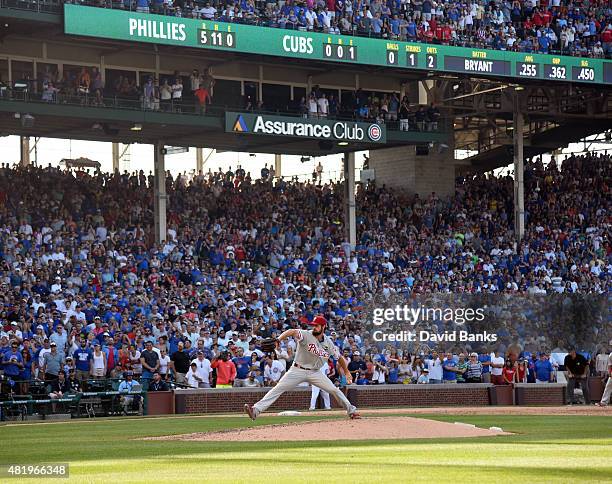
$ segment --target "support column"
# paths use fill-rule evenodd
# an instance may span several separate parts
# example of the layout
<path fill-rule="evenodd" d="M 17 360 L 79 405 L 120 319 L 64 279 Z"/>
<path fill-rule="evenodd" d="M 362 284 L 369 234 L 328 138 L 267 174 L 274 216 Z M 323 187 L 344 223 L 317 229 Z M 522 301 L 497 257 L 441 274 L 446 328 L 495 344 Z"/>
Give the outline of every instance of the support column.
<path fill-rule="evenodd" d="M 524 167 L 523 144 L 523 135 L 524 117 L 520 109 L 519 97 L 518 93 L 514 93 L 513 130 L 513 146 L 514 168 L 514 211 L 515 235 L 517 243 L 520 243 L 525 234 L 524 181 Z"/>
<path fill-rule="evenodd" d="M 201 147 L 197 147 L 196 150 L 196 175 L 204 174 L 203 173 L 203 167 L 204 163 L 203 156 L 203 150 Z"/>
<path fill-rule="evenodd" d="M 166 215 L 166 202 L 167 200 L 166 191 L 165 152 L 165 146 L 163 141 L 157 141 L 154 146 L 154 207 L 155 229 L 155 239 L 157 243 L 165 242 L 167 236 Z"/>
<path fill-rule="evenodd" d="M 274 165 L 274 170 L 276 178 L 280 179 L 282 176 L 281 169 L 282 171 L 282 155 L 279 154 L 275 154 Z"/>
<path fill-rule="evenodd" d="M 344 167 L 345 209 L 345 240 L 349 242 L 351 246 L 351 250 L 355 248 L 356 242 L 356 214 L 355 191 L 355 152 L 344 153 Z"/>
<path fill-rule="evenodd" d="M 27 136 L 20 136 L 20 165 L 25 168 L 31 164 L 30 155 L 30 138 Z"/>
<path fill-rule="evenodd" d="M 120 159 L 119 148 L 119 143 L 113 142 L 112 145 L 112 167 L 113 173 L 119 173 L 119 163 Z"/>

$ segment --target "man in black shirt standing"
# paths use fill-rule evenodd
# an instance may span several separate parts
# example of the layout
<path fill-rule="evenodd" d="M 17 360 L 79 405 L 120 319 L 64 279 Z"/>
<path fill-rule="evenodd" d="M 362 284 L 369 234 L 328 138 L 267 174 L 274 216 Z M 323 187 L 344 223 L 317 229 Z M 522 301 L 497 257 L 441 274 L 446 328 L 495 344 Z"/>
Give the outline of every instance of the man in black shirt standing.
<path fill-rule="evenodd" d="M 171 359 L 173 363 L 176 377 L 176 383 L 182 384 L 185 383 L 185 376 L 189 369 L 190 361 L 189 352 L 184 350 L 184 346 L 183 342 L 178 342 L 178 350 L 171 355 Z"/>
<path fill-rule="evenodd" d="M 564 360 L 564 364 L 567 375 L 567 394 L 568 404 L 572 405 L 577 403 L 574 396 L 574 390 L 577 384 L 581 386 L 586 406 L 591 404 L 590 400 L 588 384 L 589 365 L 586 359 L 581 354 L 577 354 L 574 348 L 571 348 L 569 353 Z"/>
<path fill-rule="evenodd" d="M 142 381 L 143 389 L 147 390 L 149 383 L 153 377 L 154 372 L 159 371 L 160 362 L 158 353 L 153 350 L 152 342 L 149 339 L 145 344 L 145 349 L 141 353 L 142 375 Z"/>

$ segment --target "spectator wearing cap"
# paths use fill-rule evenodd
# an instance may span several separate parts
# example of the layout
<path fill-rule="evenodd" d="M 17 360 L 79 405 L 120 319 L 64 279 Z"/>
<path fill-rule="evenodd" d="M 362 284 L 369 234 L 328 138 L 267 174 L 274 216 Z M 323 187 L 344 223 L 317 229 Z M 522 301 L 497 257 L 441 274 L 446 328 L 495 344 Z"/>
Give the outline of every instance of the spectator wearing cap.
<path fill-rule="evenodd" d="M 56 344 L 58 352 L 63 353 L 67 352 L 66 351 L 68 336 L 64 329 L 63 324 L 57 324 L 55 332 L 53 332 L 49 338 L 49 341 Z"/>
<path fill-rule="evenodd" d="M 120 396 L 120 401 L 123 408 L 124 413 L 126 416 L 130 407 L 135 403 L 140 401 L 140 395 L 133 395 L 129 393 L 134 392 L 139 382 L 134 381 L 133 374 L 130 370 L 124 373 L 124 380 L 120 382 L 118 389 L 119 394 L 125 394 Z"/>
<path fill-rule="evenodd" d="M 366 363 L 361 359 L 361 355 L 360 351 L 354 351 L 352 355 L 352 359 L 348 364 L 348 368 L 354 381 L 356 381 L 357 377 L 357 372 L 361 372 L 365 373 L 367 369 Z"/>
<path fill-rule="evenodd" d="M 3 356 L 0 362 L 4 371 L 4 375 L 16 380 L 19 378 L 20 373 L 24 366 L 23 358 L 19 350 L 19 344 L 17 340 L 12 340 L 9 349 L 3 352 Z"/>
<path fill-rule="evenodd" d="M 248 376 L 247 378 L 242 385 L 243 387 L 250 388 L 259 388 L 263 386 L 260 380 L 257 379 L 257 373 L 259 373 L 255 370 L 253 370 L 248 372 Z"/>
<path fill-rule="evenodd" d="M 12 334 L 12 339 L 16 339 L 19 343 L 23 340 L 23 334 L 19 327 L 19 325 L 16 321 L 12 321 L 10 325 L 10 334 Z"/>
<path fill-rule="evenodd" d="M 64 354 L 59 352 L 57 348 L 57 344 L 54 342 L 50 342 L 50 351 L 44 354 L 43 361 L 42 372 L 45 381 L 50 382 L 57 379 L 60 372 L 62 372 L 65 361 Z"/>
<path fill-rule="evenodd" d="M 286 366 L 279 361 L 276 356 L 275 352 L 266 355 L 265 359 L 264 368 L 264 381 L 265 385 L 270 387 L 275 386 L 286 371 Z"/>
<path fill-rule="evenodd" d="M 382 358 L 377 354 L 373 359 L 374 367 L 374 371 L 372 377 L 371 384 L 385 384 L 387 376 L 389 372 L 388 368 L 384 365 Z"/>
<path fill-rule="evenodd" d="M 553 367 L 546 353 L 542 352 L 539 356 L 539 359 L 534 362 L 534 368 L 536 383 L 549 383 L 553 381 Z"/>
<path fill-rule="evenodd" d="M 94 343 L 94 350 L 92 354 L 91 362 L 91 366 L 90 373 L 93 379 L 100 380 L 105 378 L 107 373 L 106 354 L 101 349 L 99 341 L 95 340 Z"/>
<path fill-rule="evenodd" d="M 34 377 L 38 378 L 43 379 L 44 375 L 42 372 L 42 368 L 44 365 L 44 355 L 52 350 L 50 348 L 50 343 L 48 338 L 44 338 L 39 349 L 35 353 L 35 363 L 36 369 Z"/>
<path fill-rule="evenodd" d="M 575 348 L 571 348 L 564 360 L 564 365 L 567 377 L 567 388 L 566 386 L 568 405 L 576 404 L 574 392 L 576 385 L 579 385 L 582 389 L 585 405 L 591 405 L 588 381 L 589 371 L 589 364 L 584 356 L 576 352 Z"/>
<path fill-rule="evenodd" d="M 427 368 L 423 368 L 422 372 L 418 378 L 416 383 L 419 384 L 426 384 L 431 383 L 429 380 L 429 371 Z"/>
<path fill-rule="evenodd" d="M 469 354 L 469 359 L 467 363 L 467 368 L 465 374 L 464 373 L 466 383 L 482 383 L 483 365 L 478 359 L 478 355 L 475 351 Z"/>
<path fill-rule="evenodd" d="M 236 376 L 234 380 L 234 387 L 240 387 L 244 386 L 250 372 L 250 367 L 251 359 L 249 356 L 245 356 L 245 352 L 242 348 L 238 348 L 236 356 L 232 360 L 235 366 L 236 370 Z"/>
<path fill-rule="evenodd" d="M 211 378 L 212 369 L 210 361 L 206 358 L 202 350 L 198 350 L 196 354 L 196 358 L 191 362 L 191 365 L 196 364 L 195 368 L 198 384 L 197 388 L 210 388 Z"/>
<path fill-rule="evenodd" d="M 189 387 L 194 388 L 200 388 L 200 383 L 204 381 L 198 375 L 198 370 L 197 365 L 195 361 L 190 363 L 190 367 L 186 375 L 186 382 Z"/>
<path fill-rule="evenodd" d="M 70 371 L 74 371 L 75 369 L 75 363 L 73 357 L 69 355 L 68 354 L 65 358 L 65 363 L 62 370 L 63 372 L 66 376 L 68 375 Z"/>

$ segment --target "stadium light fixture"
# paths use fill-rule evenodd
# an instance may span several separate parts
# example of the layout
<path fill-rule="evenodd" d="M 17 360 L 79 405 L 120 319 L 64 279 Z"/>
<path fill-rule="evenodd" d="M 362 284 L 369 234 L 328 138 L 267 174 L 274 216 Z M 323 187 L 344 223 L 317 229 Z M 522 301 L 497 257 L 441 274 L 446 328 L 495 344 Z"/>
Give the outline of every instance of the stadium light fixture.
<path fill-rule="evenodd" d="M 142 129 L 142 124 L 138 123 L 136 123 L 129 129 L 132 131 L 141 131 Z"/>

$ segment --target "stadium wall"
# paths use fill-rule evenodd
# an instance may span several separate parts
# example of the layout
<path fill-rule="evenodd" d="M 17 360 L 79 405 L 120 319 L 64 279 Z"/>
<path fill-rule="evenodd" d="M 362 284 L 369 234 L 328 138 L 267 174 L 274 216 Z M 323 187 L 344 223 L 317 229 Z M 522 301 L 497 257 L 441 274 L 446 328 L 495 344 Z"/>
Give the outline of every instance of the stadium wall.
<path fill-rule="evenodd" d="M 468 407 L 512 404 L 507 395 L 508 387 L 488 384 L 463 384 L 459 385 L 391 385 L 351 387 L 347 395 L 350 401 L 359 408 L 388 407 L 406 407 L 459 406 Z M 203 413 L 228 413 L 241 412 L 245 403 L 254 404 L 270 389 L 230 388 L 232 389 L 209 389 L 175 390 L 175 413 L 180 414 Z M 517 405 L 564 405 L 565 385 L 559 384 L 526 384 L 516 386 L 513 397 Z M 272 411 L 291 410 L 304 410 L 310 406 L 310 389 L 306 387 L 283 394 L 271 408 Z M 338 409 L 338 404 L 332 399 L 332 406 Z"/>
<path fill-rule="evenodd" d="M 417 193 L 421 198 L 427 198 L 433 191 L 440 197 L 453 196 L 455 189 L 455 179 L 454 150 L 450 147 L 440 151 L 438 146 L 430 147 L 428 155 L 417 155 L 415 145 L 402 147 L 374 150 L 370 152 L 369 168 L 375 170 L 376 186 L 386 185 L 391 188 L 404 191 L 411 194 Z"/>

